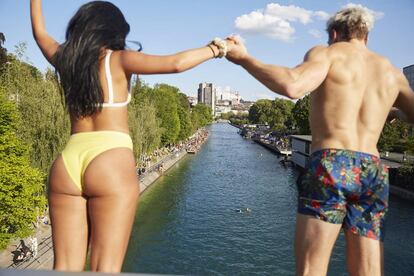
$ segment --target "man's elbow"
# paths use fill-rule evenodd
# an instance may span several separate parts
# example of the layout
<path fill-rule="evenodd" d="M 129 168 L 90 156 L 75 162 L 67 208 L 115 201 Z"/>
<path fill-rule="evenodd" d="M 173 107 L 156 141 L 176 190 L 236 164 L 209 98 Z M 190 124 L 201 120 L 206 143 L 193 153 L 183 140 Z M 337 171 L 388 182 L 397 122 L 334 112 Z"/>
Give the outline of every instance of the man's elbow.
<path fill-rule="evenodd" d="M 302 94 L 296 85 L 292 83 L 290 85 L 289 83 L 282 86 L 283 95 L 289 98 L 290 99 L 294 99 L 292 100 L 298 99 L 300 98 Z"/>

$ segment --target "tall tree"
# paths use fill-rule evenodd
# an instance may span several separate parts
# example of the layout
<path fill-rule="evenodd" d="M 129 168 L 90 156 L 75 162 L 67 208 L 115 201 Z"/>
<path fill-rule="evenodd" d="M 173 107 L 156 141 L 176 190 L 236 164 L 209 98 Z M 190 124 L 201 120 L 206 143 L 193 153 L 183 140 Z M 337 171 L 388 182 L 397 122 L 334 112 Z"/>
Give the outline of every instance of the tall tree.
<path fill-rule="evenodd" d="M 162 145 L 172 144 L 178 141 L 178 137 L 180 132 L 180 122 L 178 112 L 178 99 L 177 101 L 178 88 L 165 84 L 157 84 L 153 90 L 153 97 L 157 110 L 157 117 L 161 119 L 161 126 L 164 130 L 161 136 L 161 141 Z"/>
<path fill-rule="evenodd" d="M 271 119 L 269 115 L 272 113 L 272 101 L 267 99 L 261 99 L 254 103 L 249 110 L 249 119 L 252 123 L 259 124 L 269 124 Z"/>
<path fill-rule="evenodd" d="M 45 188 L 44 184 L 45 178 L 45 174 L 38 170 L 30 166 L 28 148 L 16 135 L 15 130 L 22 124 L 17 110 L 14 103 L 7 100 L 7 96 L 2 88 L 0 94 L 0 248 L 6 247 L 10 239 L 17 237 L 24 237 L 29 235 L 33 232 L 32 223 L 36 221 L 38 215 L 44 212 L 46 205 L 46 200 L 44 192 Z"/>
<path fill-rule="evenodd" d="M 393 151 L 402 152 L 411 148 L 411 144 L 408 138 L 408 125 L 400 120 L 396 120 L 395 122 L 391 123 L 387 122 L 384 126 L 378 142 L 378 147 L 380 151 Z"/>
<path fill-rule="evenodd" d="M 182 93 L 178 93 L 177 95 L 178 99 L 178 112 L 180 123 L 180 131 L 178 136 L 178 140 L 180 141 L 184 140 L 189 137 L 192 133 L 192 126 L 190 114 L 190 104 L 186 95 Z"/>
<path fill-rule="evenodd" d="M 272 103 L 272 110 L 269 114 L 269 123 L 270 127 L 274 130 L 282 131 L 286 131 L 291 129 L 293 124 L 292 121 L 293 121 L 292 110 L 294 106 L 293 102 L 289 100 L 276 98 Z"/>
<path fill-rule="evenodd" d="M 310 95 L 308 95 L 303 98 L 298 100 L 295 105 L 292 111 L 293 117 L 296 124 L 299 130 L 299 133 L 303 135 L 310 135 L 311 133 L 309 119 L 311 104 L 311 99 Z"/>

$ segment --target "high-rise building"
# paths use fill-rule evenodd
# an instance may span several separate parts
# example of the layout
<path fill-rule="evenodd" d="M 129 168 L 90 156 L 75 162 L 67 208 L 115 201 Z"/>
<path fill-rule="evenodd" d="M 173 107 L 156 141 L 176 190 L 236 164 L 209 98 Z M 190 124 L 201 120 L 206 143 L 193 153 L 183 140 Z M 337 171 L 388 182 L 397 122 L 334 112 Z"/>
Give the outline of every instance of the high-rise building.
<path fill-rule="evenodd" d="M 414 90 L 414 64 L 403 68 L 403 72 L 406 77 L 407 78 L 412 89 Z"/>
<path fill-rule="evenodd" d="M 216 89 L 212 83 L 201 83 L 199 84 L 198 93 L 198 103 L 201 103 L 207 105 L 211 107 L 213 116 L 215 115 L 215 111 L 216 93 Z"/>

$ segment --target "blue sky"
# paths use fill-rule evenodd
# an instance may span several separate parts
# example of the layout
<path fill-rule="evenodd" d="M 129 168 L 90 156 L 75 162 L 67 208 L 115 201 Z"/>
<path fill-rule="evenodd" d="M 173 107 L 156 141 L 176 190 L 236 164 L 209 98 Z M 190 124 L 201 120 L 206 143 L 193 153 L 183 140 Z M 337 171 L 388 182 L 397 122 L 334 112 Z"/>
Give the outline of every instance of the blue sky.
<path fill-rule="evenodd" d="M 232 33 L 238 33 L 243 36 L 250 54 L 267 63 L 289 66 L 293 66 L 301 62 L 306 51 L 316 44 L 325 44 L 327 40 L 325 29 L 326 16 L 333 13 L 342 7 L 350 3 L 360 4 L 376 12 L 378 19 L 370 35 L 369 48 L 389 58 L 396 67 L 401 68 L 414 63 L 414 34 L 412 20 L 414 13 L 414 0 L 391 1 L 387 0 L 353 1 L 301 0 L 279 1 L 245 0 L 205 1 L 183 0 L 142 0 L 136 1 L 112 0 L 123 12 L 131 27 L 131 32 L 128 39 L 142 42 L 144 53 L 157 54 L 169 54 L 186 49 L 204 45 L 216 36 L 224 37 Z M 223 89 L 227 87 L 239 92 L 244 99 L 255 100 L 261 98 L 274 98 L 275 94 L 268 90 L 242 69 L 226 61 L 217 59 L 209 61 L 192 70 L 180 74 L 164 75 L 142 76 L 143 80 L 150 84 L 165 82 L 178 87 L 183 92 L 189 95 L 195 95 L 199 82 L 211 82 Z M 6 35 L 6 47 L 11 53 L 18 42 L 27 42 L 27 54 L 29 61 L 43 71 L 48 65 L 38 49 L 31 35 L 29 12 L 29 1 L 0 0 L 0 31 Z M 47 29 L 52 36 L 59 41 L 63 41 L 67 23 L 79 6 L 89 1 L 78 0 L 62 1 L 44 0 L 43 5 Z M 271 22 L 262 19 L 269 16 Z"/>

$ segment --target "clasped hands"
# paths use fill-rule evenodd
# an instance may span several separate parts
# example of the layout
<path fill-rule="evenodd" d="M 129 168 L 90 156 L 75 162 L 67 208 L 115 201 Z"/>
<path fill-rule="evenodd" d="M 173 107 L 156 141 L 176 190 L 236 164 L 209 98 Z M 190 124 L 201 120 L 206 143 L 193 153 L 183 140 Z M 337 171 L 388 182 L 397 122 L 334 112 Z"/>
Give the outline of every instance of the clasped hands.
<path fill-rule="evenodd" d="M 240 36 L 230 36 L 225 39 L 216 38 L 207 45 L 213 50 L 214 57 L 219 58 L 226 57 L 226 59 L 236 64 L 239 64 L 248 57 L 248 53 L 246 48 Z M 216 52 L 213 48 L 213 46 L 217 48 L 218 54 Z"/>

